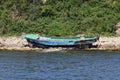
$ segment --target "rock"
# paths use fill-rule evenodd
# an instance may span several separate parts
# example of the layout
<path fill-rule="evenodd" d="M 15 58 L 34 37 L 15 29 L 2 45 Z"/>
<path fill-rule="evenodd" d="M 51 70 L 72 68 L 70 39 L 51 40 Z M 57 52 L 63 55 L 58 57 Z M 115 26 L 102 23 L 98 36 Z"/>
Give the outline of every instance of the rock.
<path fill-rule="evenodd" d="M 116 27 L 116 34 L 119 35 L 120 35 L 120 22 L 118 23 L 117 24 L 115 27 Z"/>
<path fill-rule="evenodd" d="M 120 29 L 119 27 L 116 31 L 116 34 L 119 35 L 120 35 Z"/>
<path fill-rule="evenodd" d="M 4 45 L 0 43 L 0 47 L 4 47 Z"/>
<path fill-rule="evenodd" d="M 23 47 L 29 43 L 26 41 L 27 40 L 21 37 L 7 37 L 9 38 L 4 38 L 4 40 L 2 39 L 0 39 L 0 42 L 7 47 Z"/>
<path fill-rule="evenodd" d="M 116 27 L 116 29 L 120 28 L 120 22 L 118 23 L 117 23 L 115 27 Z"/>
<path fill-rule="evenodd" d="M 20 36 L 18 44 L 17 45 L 17 46 L 24 47 L 27 45 L 28 45 L 28 43 L 25 38 L 21 38 Z"/>
<path fill-rule="evenodd" d="M 46 2 L 46 0 L 41 0 L 42 4 L 45 4 Z"/>
<path fill-rule="evenodd" d="M 0 47 L 6 46 L 4 44 L 4 38 L 0 37 Z"/>

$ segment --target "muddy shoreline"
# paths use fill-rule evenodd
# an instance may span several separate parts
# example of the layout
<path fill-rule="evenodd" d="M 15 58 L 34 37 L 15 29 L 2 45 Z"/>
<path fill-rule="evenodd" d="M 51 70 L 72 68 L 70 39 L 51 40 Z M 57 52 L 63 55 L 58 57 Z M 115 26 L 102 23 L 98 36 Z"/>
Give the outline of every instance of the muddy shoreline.
<path fill-rule="evenodd" d="M 44 50 L 41 48 L 32 48 L 28 46 L 28 42 L 26 41 L 27 40 L 22 37 L 0 37 L 0 50 Z M 97 48 L 93 48 L 85 49 L 86 50 L 120 50 L 120 37 L 118 37 L 120 36 L 116 37 L 112 36 L 114 37 L 100 37 L 99 41 L 95 42 L 94 45 L 98 45 L 98 47 Z M 68 48 L 58 48 L 57 49 L 61 49 L 65 50 Z M 56 49 L 56 48 L 48 48 L 51 49 Z M 70 48 L 69 48 L 70 50 L 72 49 Z"/>

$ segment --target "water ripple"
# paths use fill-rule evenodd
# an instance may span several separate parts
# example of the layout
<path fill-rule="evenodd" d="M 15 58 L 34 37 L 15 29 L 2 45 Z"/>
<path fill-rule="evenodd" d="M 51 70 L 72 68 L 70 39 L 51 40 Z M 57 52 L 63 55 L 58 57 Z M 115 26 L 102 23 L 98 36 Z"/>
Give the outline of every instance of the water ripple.
<path fill-rule="evenodd" d="M 110 51 L 112 52 L 104 51 L 76 51 L 58 52 L 47 53 L 32 51 L 24 51 L 20 52 L 16 51 L 8 51 L 10 52 L 5 51 L 1 51 L 0 54 L 0 80 L 119 80 L 120 78 L 120 65 L 119 60 L 120 62 L 120 56 L 119 51 Z"/>

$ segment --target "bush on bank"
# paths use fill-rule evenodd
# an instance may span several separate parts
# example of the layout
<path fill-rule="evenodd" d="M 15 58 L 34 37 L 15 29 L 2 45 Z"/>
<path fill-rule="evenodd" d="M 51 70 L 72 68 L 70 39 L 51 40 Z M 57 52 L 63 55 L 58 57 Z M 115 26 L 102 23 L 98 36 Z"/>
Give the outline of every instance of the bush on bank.
<path fill-rule="evenodd" d="M 48 1 L 44 4 L 41 4 L 40 0 L 11 0 L 5 1 L 7 0 L 1 0 L 0 3 L 0 35 L 19 35 L 23 33 L 23 32 L 28 33 L 35 33 L 53 36 L 56 35 L 65 36 L 81 34 L 96 35 L 114 35 L 115 33 L 115 27 L 114 29 L 115 24 L 119 22 L 120 20 L 120 14 L 119 16 L 120 10 L 120 0 L 68 0 L 46 0 Z"/>

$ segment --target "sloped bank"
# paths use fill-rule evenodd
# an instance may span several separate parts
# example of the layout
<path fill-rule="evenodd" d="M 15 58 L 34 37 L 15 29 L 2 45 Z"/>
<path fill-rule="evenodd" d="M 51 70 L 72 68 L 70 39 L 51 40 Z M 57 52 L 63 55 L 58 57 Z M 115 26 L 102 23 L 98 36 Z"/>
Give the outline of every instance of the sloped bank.
<path fill-rule="evenodd" d="M 0 50 L 44 50 L 41 48 L 32 48 L 28 46 L 28 42 L 26 41 L 27 40 L 21 37 L 0 37 Z M 98 40 L 95 44 L 94 42 L 94 45 L 98 45 L 98 47 L 96 48 L 90 48 L 85 50 L 120 50 L 120 37 L 100 37 L 99 42 Z M 66 49 L 68 48 L 64 48 L 62 49 Z"/>

